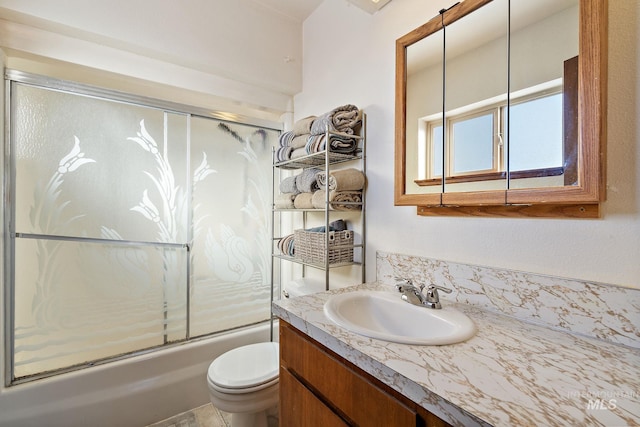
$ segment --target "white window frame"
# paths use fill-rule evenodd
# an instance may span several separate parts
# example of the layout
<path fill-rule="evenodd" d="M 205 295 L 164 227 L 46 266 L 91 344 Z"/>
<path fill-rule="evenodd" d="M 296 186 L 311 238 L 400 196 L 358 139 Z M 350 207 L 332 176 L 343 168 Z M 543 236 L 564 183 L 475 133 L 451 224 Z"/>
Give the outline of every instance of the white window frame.
<path fill-rule="evenodd" d="M 504 144 L 507 124 L 505 111 L 508 105 L 506 95 L 484 101 L 459 109 L 450 111 L 445 117 L 447 129 L 445 136 L 445 176 L 449 178 L 456 177 L 475 176 L 483 174 L 506 172 L 507 148 Z M 454 142 L 453 127 L 455 123 L 481 116 L 489 113 L 493 114 L 493 169 L 468 171 L 463 173 L 452 174 L 454 162 Z M 423 130 L 420 137 L 425 139 L 418 142 L 425 147 L 423 151 L 425 158 L 419 159 L 420 180 L 434 180 L 443 178 L 441 174 L 435 175 L 432 159 L 436 143 L 441 145 L 442 141 L 433 141 L 433 129 L 442 125 L 442 113 L 419 119 L 419 129 Z M 510 98 L 509 105 L 515 105 L 562 93 L 562 83 L 560 79 L 512 93 Z"/>

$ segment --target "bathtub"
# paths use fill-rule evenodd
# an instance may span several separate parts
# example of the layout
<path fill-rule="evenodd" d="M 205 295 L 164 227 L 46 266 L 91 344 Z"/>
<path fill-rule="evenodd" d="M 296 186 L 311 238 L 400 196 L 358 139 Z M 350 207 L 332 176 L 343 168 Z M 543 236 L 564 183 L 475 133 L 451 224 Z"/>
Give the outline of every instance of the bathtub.
<path fill-rule="evenodd" d="M 237 330 L 153 352 L 24 384 L 17 385 L 0 390 L 0 427 L 75 427 L 115 427 L 142 427 L 199 406 L 209 402 L 206 375 L 208 366 L 214 358 L 228 350 L 242 345 L 270 340 L 270 323 L 266 322 L 258 325 Z"/>

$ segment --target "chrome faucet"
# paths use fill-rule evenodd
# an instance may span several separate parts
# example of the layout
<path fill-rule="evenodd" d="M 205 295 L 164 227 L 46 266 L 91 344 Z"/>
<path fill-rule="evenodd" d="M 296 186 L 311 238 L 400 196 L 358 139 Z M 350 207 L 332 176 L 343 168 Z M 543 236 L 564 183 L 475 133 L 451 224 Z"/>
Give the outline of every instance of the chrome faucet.
<path fill-rule="evenodd" d="M 407 302 L 415 305 L 419 305 L 435 309 L 440 309 L 442 308 L 439 297 L 438 290 L 440 290 L 446 293 L 452 293 L 451 289 L 439 286 L 433 284 L 428 286 L 426 294 L 422 292 L 426 286 L 423 284 L 418 287 L 420 288 L 415 287 L 411 279 L 405 279 L 402 284 L 397 284 L 396 289 L 402 294 L 401 299 Z"/>

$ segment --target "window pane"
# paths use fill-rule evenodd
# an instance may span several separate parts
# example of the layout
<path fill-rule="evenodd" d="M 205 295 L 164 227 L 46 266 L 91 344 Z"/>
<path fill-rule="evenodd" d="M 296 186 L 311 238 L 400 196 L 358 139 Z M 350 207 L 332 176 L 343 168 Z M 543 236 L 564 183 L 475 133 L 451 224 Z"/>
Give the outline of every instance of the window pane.
<path fill-rule="evenodd" d="M 562 93 L 550 96 L 536 99 L 510 106 L 509 131 L 510 140 L 509 147 L 509 170 L 518 171 L 546 168 L 561 167 L 563 163 L 562 120 Z"/>
<path fill-rule="evenodd" d="M 431 177 L 437 177 L 442 176 L 443 156 L 443 126 L 436 126 L 432 128 L 432 142 L 431 161 L 430 159 L 432 170 Z"/>
<path fill-rule="evenodd" d="M 453 173 L 457 174 L 475 171 L 493 170 L 494 156 L 493 114 L 488 114 L 463 121 L 454 122 L 453 127 Z"/>

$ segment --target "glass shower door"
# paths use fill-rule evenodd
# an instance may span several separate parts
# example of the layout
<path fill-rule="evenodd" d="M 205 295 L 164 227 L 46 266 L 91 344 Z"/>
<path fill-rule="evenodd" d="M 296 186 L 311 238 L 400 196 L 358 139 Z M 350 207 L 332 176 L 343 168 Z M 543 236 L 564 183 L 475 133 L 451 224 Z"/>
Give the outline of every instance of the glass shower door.
<path fill-rule="evenodd" d="M 12 143 L 11 150 L 14 198 L 10 221 L 13 263 L 14 325 L 13 355 L 14 377 L 18 378 L 81 364 L 185 339 L 187 335 L 186 305 L 188 268 L 187 233 L 187 163 L 185 153 L 188 134 L 188 115 L 19 84 L 12 82 Z"/>
<path fill-rule="evenodd" d="M 270 278 L 271 162 L 271 148 L 278 137 L 278 132 L 202 118 L 192 118 L 191 123 L 191 162 L 193 181 L 193 236 L 190 329 L 191 336 L 198 336 L 259 322 L 269 319 L 271 294 Z"/>

